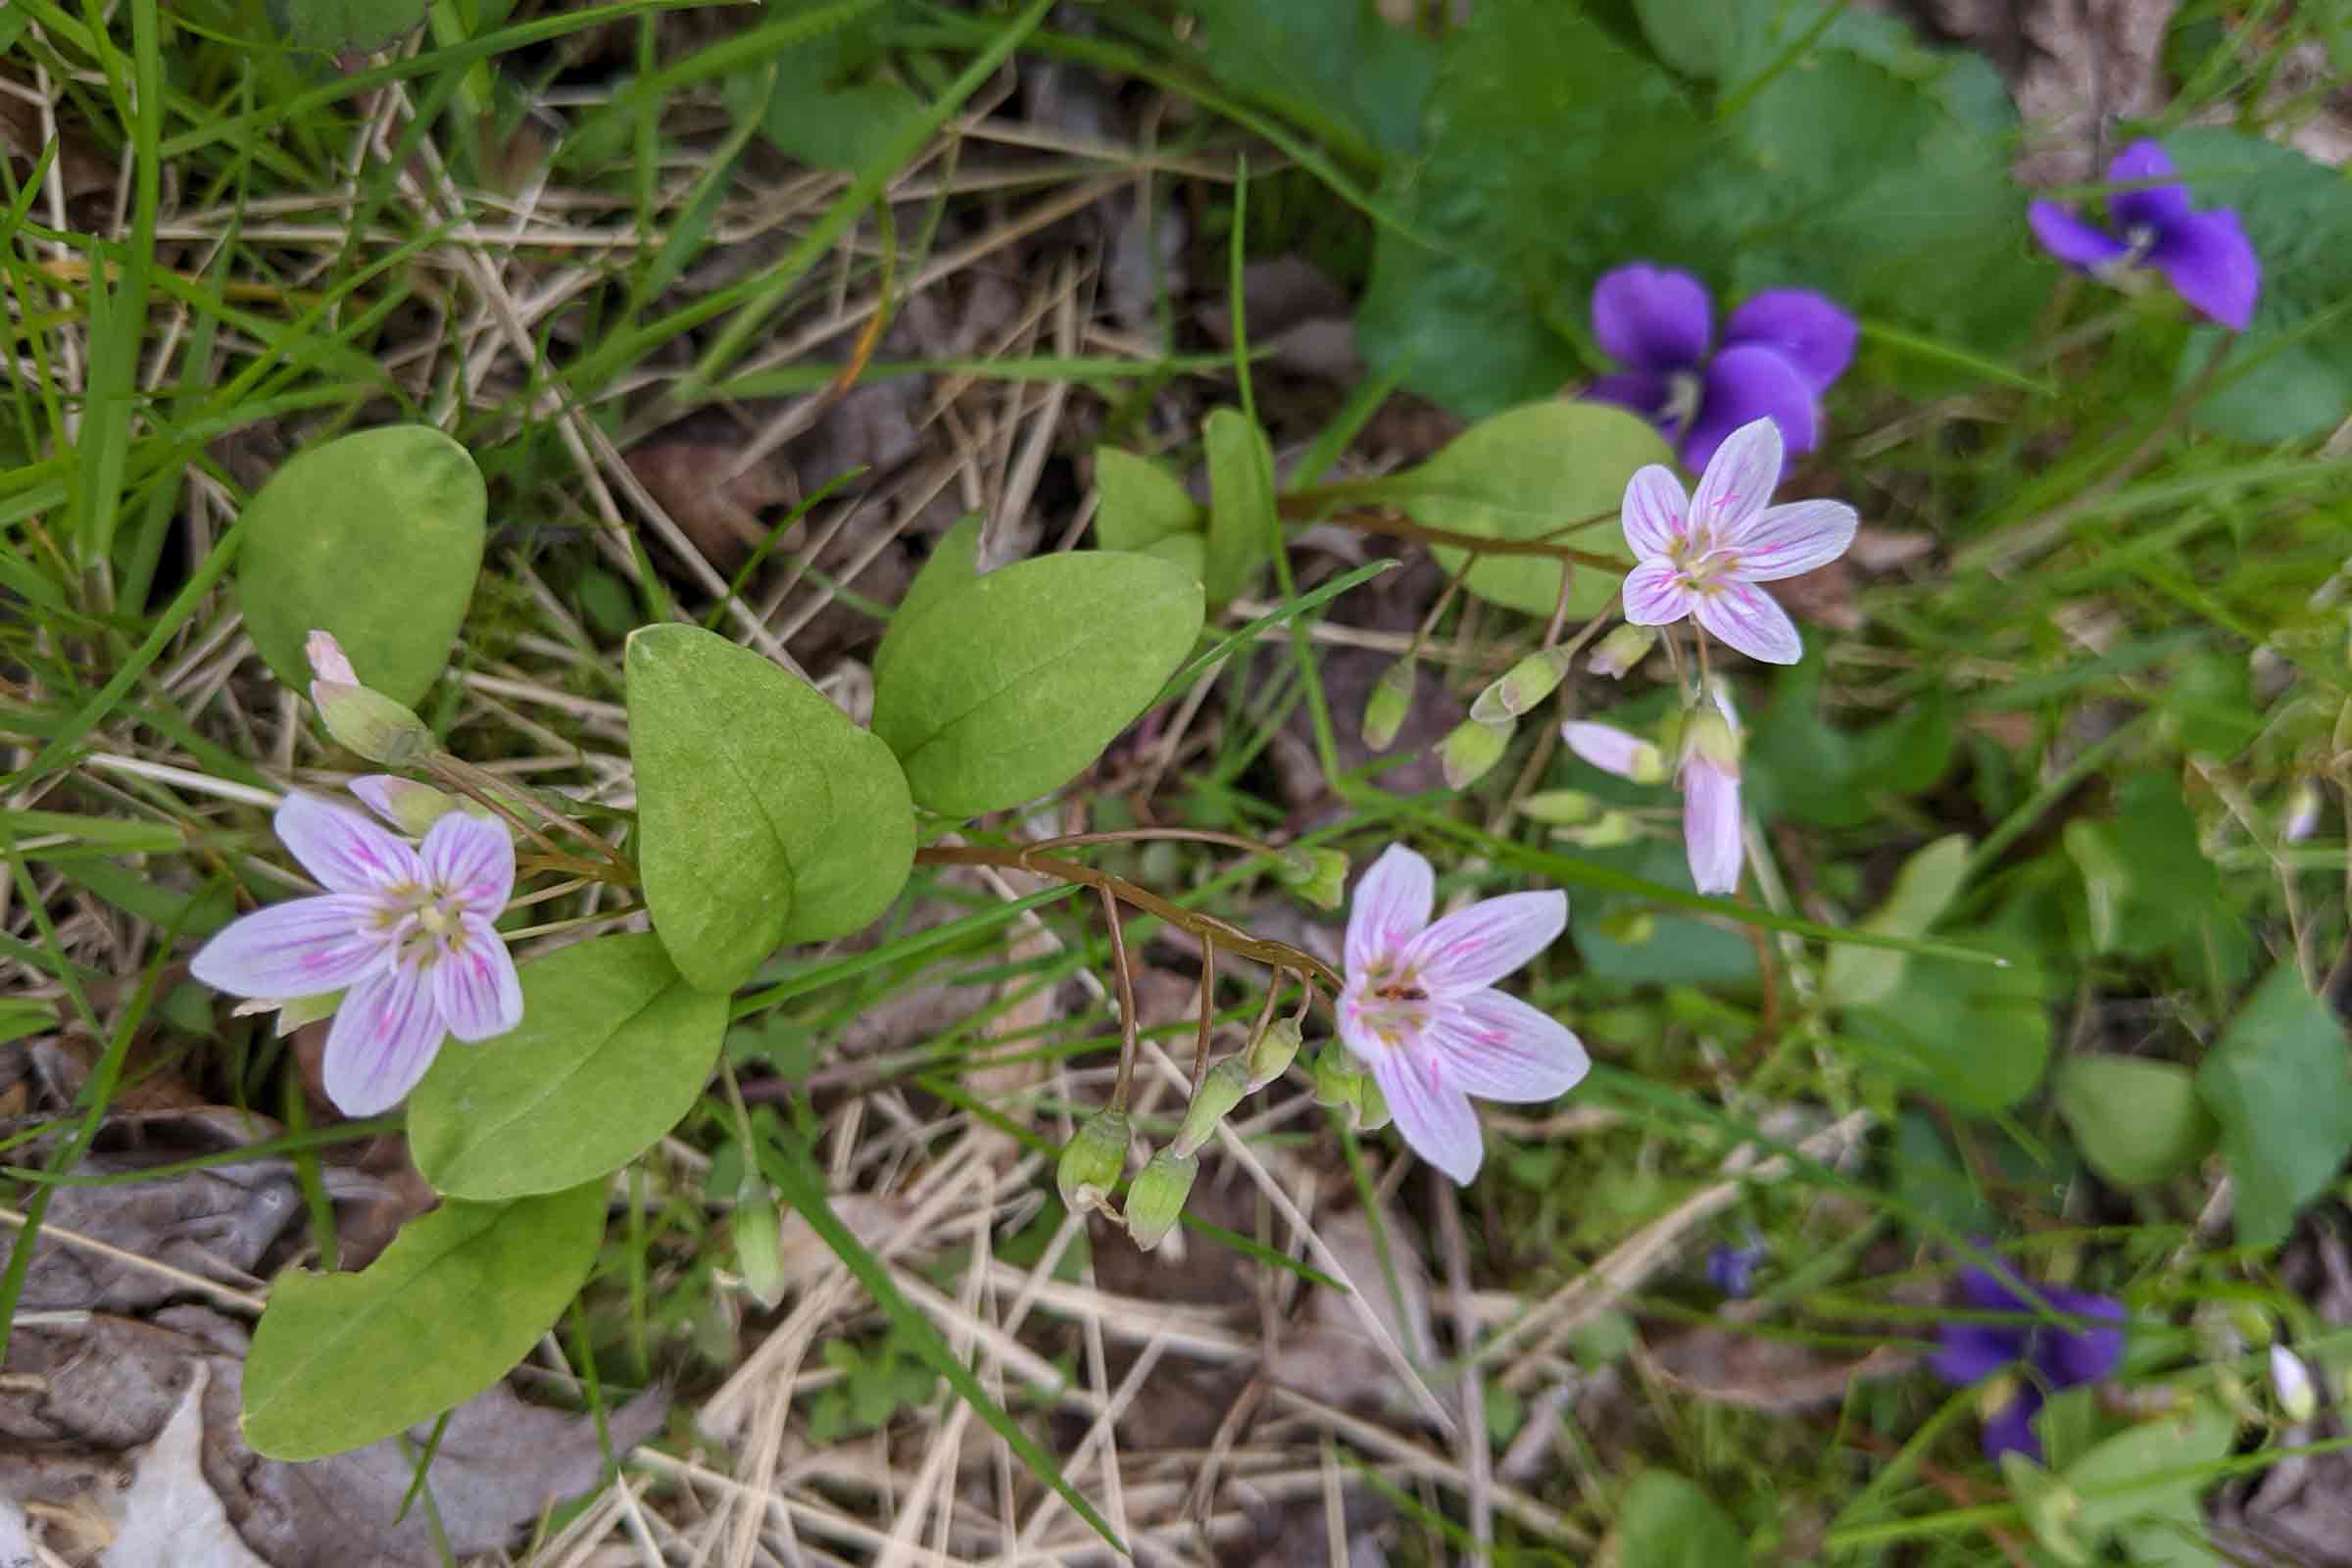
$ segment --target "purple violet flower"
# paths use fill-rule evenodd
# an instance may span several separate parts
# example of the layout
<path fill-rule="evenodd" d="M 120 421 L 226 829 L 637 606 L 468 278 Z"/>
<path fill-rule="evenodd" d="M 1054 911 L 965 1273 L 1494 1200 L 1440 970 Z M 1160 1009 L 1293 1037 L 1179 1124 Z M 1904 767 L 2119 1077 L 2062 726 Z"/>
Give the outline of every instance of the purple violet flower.
<path fill-rule="evenodd" d="M 1737 1299 L 1744 1298 L 1752 1292 L 1755 1269 L 1769 1254 L 1761 1243 L 1740 1248 L 1718 1246 L 1710 1251 L 1706 1265 L 1709 1280 L 1725 1297 Z"/>
<path fill-rule="evenodd" d="M 471 1043 L 505 1034 L 520 1022 L 523 1004 L 514 965 L 493 922 L 507 903 L 516 873 L 513 843 L 504 825 L 456 809 L 440 817 L 415 848 L 354 810 L 297 792 L 283 801 L 272 823 L 279 839 L 327 892 L 280 903 L 241 917 L 213 937 L 191 961 L 194 978 L 219 991 L 245 998 L 302 998 L 342 991 L 324 1051 L 323 1073 L 327 1097 L 348 1116 L 373 1115 L 397 1103 L 421 1078 L 447 1034 Z"/>
<path fill-rule="evenodd" d="M 2022 1320 L 2036 1310 L 2018 1292 L 2018 1276 L 1971 1267 L 1962 1270 L 1959 1283 L 1966 1305 L 1979 1311 L 2021 1314 L 2017 1323 L 1946 1323 L 1936 1330 L 1941 1348 L 1927 1360 L 1931 1371 L 1947 1384 L 1966 1387 L 2021 1362 L 2034 1374 L 2020 1380 L 2011 1400 L 1984 1422 L 1982 1437 L 1986 1457 L 1996 1461 L 2004 1451 L 2018 1451 L 2039 1462 L 2043 1450 L 2032 1424 L 2047 1394 L 2100 1381 L 2114 1373 L 2122 1358 L 2126 1310 L 2116 1298 L 2045 1285 L 2033 1288 L 2051 1306 L 2074 1317 L 2113 1321 L 2117 1327 L 2071 1330 L 2044 1320 Z"/>
<path fill-rule="evenodd" d="M 2177 182 L 2115 191 L 2107 202 L 2113 234 L 2055 203 L 2037 200 L 2029 205 L 2028 222 L 2040 245 L 2066 266 L 2105 278 L 2146 266 L 2162 272 L 2177 293 L 2196 311 L 2220 324 L 2241 331 L 2249 325 L 2260 289 L 2262 265 L 2234 210 L 2191 211 L 2187 186 Z M 2110 164 L 2105 176 L 2110 183 L 2143 182 L 2174 174 L 2175 165 L 2157 142 L 2143 139 L 2131 145 Z"/>
<path fill-rule="evenodd" d="M 1820 398 L 1851 362 L 1859 327 L 1854 318 L 1830 300 L 1809 290 L 1778 289 L 1758 293 L 1731 314 L 1721 346 L 1710 355 L 1713 331 L 1712 307 L 1703 285 L 1688 272 L 1637 263 L 1605 273 L 1592 290 L 1592 324 L 1596 342 L 1625 368 L 1597 378 L 1583 396 L 1626 408 L 1656 424 L 1689 468 L 1702 468 L 1733 430 L 1769 416 L 1791 451 L 1808 452 L 1819 442 Z"/>
<path fill-rule="evenodd" d="M 1338 1008 L 1342 1041 L 1370 1070 L 1407 1146 L 1461 1186 L 1470 1183 L 1483 1159 L 1483 1138 L 1469 1096 L 1509 1102 L 1544 1102 L 1566 1092 L 1589 1072 L 1590 1058 L 1576 1036 L 1551 1016 L 1493 987 L 1558 938 L 1568 919 L 1565 894 L 1555 891 L 1513 894 L 1470 906 L 1432 923 L 1435 873 L 1428 859 L 1401 846 L 1392 846 L 1363 875 L 1353 895 L 1345 947 L 1347 976 Z"/>

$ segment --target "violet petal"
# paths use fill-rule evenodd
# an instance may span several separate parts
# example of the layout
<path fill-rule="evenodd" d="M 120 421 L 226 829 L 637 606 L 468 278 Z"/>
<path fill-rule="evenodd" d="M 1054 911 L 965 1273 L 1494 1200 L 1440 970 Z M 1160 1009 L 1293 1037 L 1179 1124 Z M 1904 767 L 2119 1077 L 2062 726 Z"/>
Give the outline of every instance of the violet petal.
<path fill-rule="evenodd" d="M 2261 263 L 2234 211 L 2222 209 L 2187 216 L 2168 228 L 2148 257 L 2149 264 L 2161 270 L 2180 297 L 2205 317 L 2241 332 L 2250 324 L 2260 291 Z"/>
<path fill-rule="evenodd" d="M 2124 1348 L 2126 1311 L 2120 1301 L 2093 1294 L 2046 1287 L 2042 1293 L 2053 1306 L 2076 1316 L 2113 1321 L 2118 1327 L 2070 1331 L 2043 1324 L 2035 1337 L 2034 1361 L 2060 1388 L 2097 1382 L 2113 1374 L 2121 1362 Z"/>
<path fill-rule="evenodd" d="M 2002 1454 L 2014 1450 L 2039 1463 L 2044 1450 L 2032 1423 L 2044 1402 L 2040 1390 L 2024 1384 L 2013 1398 L 1984 1424 L 1982 1431 L 1983 1447 L 1987 1459 L 1997 1465 Z"/>
<path fill-rule="evenodd" d="M 1706 354 L 1712 331 L 1711 308 L 1706 290 L 1694 276 L 1681 270 L 1635 264 L 1607 271 L 1594 284 L 1592 307 L 1593 336 L 1603 350 L 1626 368 L 1661 372 L 1695 368 Z"/>
<path fill-rule="evenodd" d="M 1601 375 L 1593 379 L 1581 394 L 1582 399 L 1623 408 L 1656 424 L 1662 424 L 1672 394 L 1671 378 L 1663 372 L 1628 371 Z"/>
<path fill-rule="evenodd" d="M 1710 466 L 1719 448 L 1742 426 L 1768 417 L 1777 428 L 1787 452 L 1809 452 L 1817 442 L 1819 416 L 1814 394 L 1790 360 L 1778 349 L 1750 343 L 1727 349 L 1708 366 L 1699 409 L 1682 445 L 1685 466 L 1703 468 Z M 1758 507 L 1769 500 L 1769 488 L 1755 499 Z M 1694 520 L 1700 516 L 1694 501 Z M 1778 465 L 1772 478 L 1778 482 Z"/>
<path fill-rule="evenodd" d="M 2028 204 L 2028 226 L 2045 251 L 2063 264 L 2083 271 L 2092 271 L 2121 260 L 2130 251 L 2127 243 L 2083 220 L 2060 205 L 2045 201 L 2035 201 Z"/>
<path fill-rule="evenodd" d="M 1726 322 L 1726 346 L 1754 342 L 1780 351 L 1795 368 L 1816 395 L 1827 390 L 1850 365 L 1859 333 L 1856 318 L 1823 295 L 1804 289 L 1776 289 L 1761 292 L 1742 304 Z"/>
<path fill-rule="evenodd" d="M 2004 1326 L 1975 1323 L 1946 1323 L 1936 1329 L 1939 1349 L 1928 1356 L 1925 1364 L 1934 1375 L 1947 1384 L 1963 1387 L 1977 1383 L 2023 1358 L 2024 1336 Z"/>
<path fill-rule="evenodd" d="M 2133 227 L 2144 227 L 2162 232 L 2190 215 L 2188 187 L 2177 181 L 2111 193 L 2108 212 L 2115 226 L 2128 234 Z M 2110 184 L 2164 179 L 2176 172 L 2174 164 L 2158 142 L 2144 138 L 2132 144 L 2110 164 L 2105 175 Z"/>

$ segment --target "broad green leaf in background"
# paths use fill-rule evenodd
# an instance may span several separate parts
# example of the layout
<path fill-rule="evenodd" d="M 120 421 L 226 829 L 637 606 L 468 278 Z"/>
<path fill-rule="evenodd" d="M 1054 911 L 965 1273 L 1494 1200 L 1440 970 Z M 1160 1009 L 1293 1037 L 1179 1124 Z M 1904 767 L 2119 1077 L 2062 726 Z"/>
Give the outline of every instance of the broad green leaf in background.
<path fill-rule="evenodd" d="M 1100 499 L 1093 524 L 1096 545 L 1106 551 L 1162 554 L 1182 562 L 1162 547 L 1189 544 L 1198 566 L 1204 521 L 1201 510 L 1192 499 L 1182 483 L 1157 463 L 1111 447 L 1099 447 L 1095 453 L 1095 475 Z"/>
<path fill-rule="evenodd" d="M 1827 660 L 1816 646 L 1800 663 L 1783 669 L 1776 678 L 1770 703 L 1749 724 L 1743 761 L 1743 792 L 1751 811 L 1767 820 L 1788 815 L 1825 827 L 1856 827 L 1884 816 L 1886 801 L 1912 798 L 1926 792 L 1948 771 L 1954 755 L 1954 729 L 1947 704 L 1938 692 L 1912 703 L 1906 710 L 1867 729 L 1851 730 L 1830 724 L 1823 716 L 1822 683 Z"/>
<path fill-rule="evenodd" d="M 2198 932 L 2206 920 L 2224 915 L 2218 874 L 2199 847 L 2195 820 L 2182 800 L 2177 780 L 2170 773 L 2141 772 L 2127 779 L 2118 791 L 2118 814 L 2105 821 L 2077 818 L 2064 831 L 2065 850 L 2082 874 L 2093 941 L 2099 952 L 2146 958 Z"/>
<path fill-rule="evenodd" d="M 1748 1561 L 1747 1546 L 1730 1518 L 1706 1494 L 1681 1476 L 1655 1469 L 1639 1473 L 1628 1487 L 1621 1505 L 1615 1536 L 1616 1560 L 1632 1568 L 1740 1568 Z"/>
<path fill-rule="evenodd" d="M 1202 426 L 1211 493 L 1203 577 L 1207 606 L 1213 611 L 1243 591 L 1255 568 L 1262 564 L 1280 540 L 1272 451 L 1263 431 L 1238 409 L 1217 409 L 1208 414 Z"/>
<path fill-rule="evenodd" d="M 606 1206 L 602 1180 L 563 1192 L 495 1205 L 452 1200 L 407 1224 L 389 1248 L 364 1271 L 333 1275 L 292 1268 L 277 1276 L 250 1348 L 243 1372 L 243 1435 L 258 1452 L 295 1462 L 346 1452 L 424 1422 L 486 1389 L 520 1361 L 580 1290 L 602 1243 Z"/>
<path fill-rule="evenodd" d="M 1409 153 L 1417 142 L 1419 120 L 1435 72 L 1437 45 L 1428 37 L 1385 21 L 1375 0 L 1322 0 L 1306 5 L 1267 5 L 1261 0 L 1205 0 L 1195 8 L 1199 21 L 1197 35 L 1205 62 L 1220 82 L 1300 123 L 1359 162 Z"/>
<path fill-rule="evenodd" d="M 783 154 L 815 167 L 853 172 L 885 152 L 893 132 L 924 107 L 912 91 L 898 82 L 882 79 L 854 79 L 880 55 L 867 17 L 855 17 L 773 55 L 773 82 L 762 112 L 761 128 L 769 141 Z M 783 13 L 770 24 L 781 29 L 796 26 L 809 14 L 805 7 L 802 14 Z"/>
<path fill-rule="evenodd" d="M 1648 423 L 1617 408 L 1546 398 L 1479 421 L 1418 467 L 1362 487 L 1364 493 L 1402 510 L 1423 526 L 1500 539 L 1522 540 L 1544 537 L 1588 552 L 1620 558 L 1631 567 L 1618 516 L 1627 481 L 1640 466 L 1673 462 L 1670 450 Z M 1491 602 L 1548 617 L 1558 602 L 1561 564 L 1531 556 L 1489 556 L 1470 568 L 1465 585 Z M 1580 566 L 1568 600 L 1571 616 L 1591 616 L 1611 601 L 1622 579 L 1621 574 Z M 1448 571 L 1459 571 L 1469 552 L 1443 546 L 1433 552 Z"/>
<path fill-rule="evenodd" d="M 2025 1453 L 2012 1449 L 2000 1453 L 1999 1468 L 2010 1494 L 2039 1545 L 2062 1568 L 2093 1568 L 2092 1544 L 2079 1531 L 2077 1519 L 2081 1501 L 2063 1479 Z"/>
<path fill-rule="evenodd" d="M 446 1045 L 409 1102 L 408 1135 L 417 1168 L 437 1191 L 456 1198 L 494 1200 L 562 1190 L 620 1168 L 676 1125 L 690 1109 L 712 1071 L 728 1019 L 727 1000 L 686 983 L 654 934 L 602 936 L 522 964 L 523 1022 L 487 1046 Z"/>
<path fill-rule="evenodd" d="M 1035 558 L 946 588 L 896 613 L 875 662 L 874 732 L 898 754 L 915 802 L 933 810 L 961 817 L 1008 808 L 1051 792 L 1080 773 L 1155 698 L 1167 677 L 1191 651 L 1203 623 L 1202 589 L 1198 579 L 1165 560 L 1115 552 L 1081 552 Z"/>
<path fill-rule="evenodd" d="M 282 466 L 253 498 L 244 513 L 245 538 L 236 565 L 240 608 L 255 644 L 280 681 L 301 692 L 312 679 L 304 645 L 313 628 L 335 633 L 362 681 L 402 704 L 416 705 L 445 666 L 479 572 L 488 497 L 479 471 L 465 449 L 433 427 L 401 424 L 343 436 L 306 449 Z"/>
<path fill-rule="evenodd" d="M 2253 321 L 2243 335 L 2206 326 L 2190 334 L 2180 361 L 2179 379 L 2185 386 L 2226 341 L 2229 346 L 2223 373 L 2247 366 L 2246 375 L 2200 400 L 2191 416 L 2194 423 L 2212 432 L 2262 445 L 2300 440 L 2336 425 L 2352 408 L 2352 186 L 2340 173 L 2266 137 L 2216 126 L 2181 130 L 2163 139 L 2197 206 L 2233 208 L 2263 264 L 2262 287 Z"/>
<path fill-rule="evenodd" d="M 331 51 L 369 51 L 389 42 L 422 23 L 427 9 L 427 0 L 269 0 L 269 15 L 289 42 L 299 48 Z"/>
<path fill-rule="evenodd" d="M 2191 1167 L 2215 1146 L 2219 1129 L 2197 1094 L 2194 1077 L 2186 1067 L 2168 1061 L 2101 1054 L 2073 1056 L 2061 1065 L 2055 1079 L 2055 1102 L 2085 1160 L 2111 1185 L 2128 1190 L 2164 1181 Z"/>
<path fill-rule="evenodd" d="M 1955 834 L 1936 841 L 1914 853 L 1903 865 L 1884 904 L 1858 925 L 1863 930 L 1912 937 L 1925 935 L 1959 894 L 1970 846 L 1968 836 Z M 1835 1005 L 1856 1005 L 1880 1001 L 1893 991 L 1902 979 L 1908 956 L 1887 950 L 1839 945 L 1830 952 L 1824 988 L 1825 999 Z"/>
<path fill-rule="evenodd" d="M 1844 1010 L 1844 1038 L 1869 1059 L 1921 1091 L 1964 1111 L 1990 1113 L 2019 1102 L 2038 1084 L 2049 1051 L 2049 1025 L 2038 965 L 1998 932 L 1986 931 L 1945 933 L 1953 940 L 2010 956 L 2009 967 L 1997 968 L 1932 956 L 1911 956 L 1897 984 L 1877 1003 Z"/>
<path fill-rule="evenodd" d="M 841 936 L 874 920 L 898 894 L 911 865 L 914 828 L 906 782 L 888 748 L 797 676 L 713 633 L 675 624 L 641 628 L 629 637 L 624 658 L 630 740 L 640 804 L 640 869 L 655 929 L 687 981 L 709 991 L 728 991 L 745 981 L 781 944 Z"/>
<path fill-rule="evenodd" d="M 2197 1499 L 2214 1478 L 2199 1476 L 2141 1484 L 2143 1479 L 2211 1465 L 2231 1451 L 2237 1419 L 2211 1398 L 2195 1398 L 2179 1410 L 2134 1425 L 2095 1446 L 2066 1468 L 2063 1479 L 2081 1500 L 2073 1524 L 2087 1540 L 2100 1541 L 2127 1522 L 2153 1514 L 2169 1514 Z"/>
<path fill-rule="evenodd" d="M 2244 1004 L 2198 1070 L 2197 1087 L 2221 1127 L 2221 1145 L 2233 1182 L 2237 1238 L 2246 1247 L 2269 1248 L 2283 1242 L 2300 1207 L 2329 1187 L 2352 1148 L 2352 1070 L 2348 1070 L 2344 1031 L 2328 1005 L 2310 994 L 2291 960 L 2276 967 Z"/>

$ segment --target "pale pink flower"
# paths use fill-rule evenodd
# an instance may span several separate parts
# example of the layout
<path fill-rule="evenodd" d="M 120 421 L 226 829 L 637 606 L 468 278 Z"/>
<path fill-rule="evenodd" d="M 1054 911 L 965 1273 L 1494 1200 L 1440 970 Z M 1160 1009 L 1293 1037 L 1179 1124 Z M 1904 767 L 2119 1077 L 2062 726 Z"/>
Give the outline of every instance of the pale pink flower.
<path fill-rule="evenodd" d="M 1469 1096 L 1509 1102 L 1546 1102 L 1574 1087 L 1588 1072 L 1591 1060 L 1574 1033 L 1534 1006 L 1493 988 L 1494 982 L 1526 963 L 1562 934 L 1568 913 L 1565 895 L 1556 891 L 1514 894 L 1473 905 L 1433 923 L 1434 874 L 1428 859 L 1401 846 L 1392 846 L 1366 872 L 1354 892 L 1346 941 L 1347 979 L 1338 1009 L 1342 1042 L 1368 1067 L 1401 1135 L 1416 1153 L 1464 1186 L 1475 1176 L 1483 1157 L 1483 1138 Z"/>
<path fill-rule="evenodd" d="M 314 673 L 314 682 L 328 682 L 339 686 L 356 687 L 361 684 L 346 655 L 333 635 L 322 629 L 313 629 L 306 640 L 306 656 Z"/>
<path fill-rule="evenodd" d="M 1624 581 L 1622 595 L 1626 618 L 1637 625 L 1665 625 L 1691 614 L 1708 633 L 1749 657 L 1773 663 L 1795 663 L 1802 654 L 1797 630 L 1778 602 L 1755 585 L 1817 569 L 1844 554 L 1858 527 L 1855 511 L 1840 503 L 1817 499 L 1770 507 L 1784 462 L 1784 440 L 1774 420 L 1763 417 L 1738 428 L 1710 459 L 1693 496 L 1688 496 L 1670 468 L 1652 464 L 1640 469 L 1629 482 L 1622 507 L 1623 534 L 1640 561 Z"/>
<path fill-rule="evenodd" d="M 1684 715 L 1675 778 L 1683 797 L 1686 848 L 1693 885 L 1702 894 L 1727 895 L 1737 890 L 1743 861 L 1739 722 L 1728 696 L 1719 686 L 1709 690 L 1710 706 L 1693 709 Z M 1663 775 L 1658 746 L 1611 725 L 1575 720 L 1562 726 L 1563 740 L 1578 757 L 1604 771 L 1642 783 L 1656 783 Z"/>
<path fill-rule="evenodd" d="M 521 1020 L 522 999 L 514 963 L 492 922 L 507 903 L 516 871 L 513 845 L 505 826 L 459 810 L 444 815 L 415 848 L 357 812 L 313 795 L 289 794 L 273 819 L 277 836 L 327 892 L 275 905 L 234 920 L 196 954 L 190 968 L 198 980 L 227 994 L 249 998 L 306 998 L 343 990 L 326 1042 L 323 1069 L 327 1097 L 348 1115 L 372 1115 L 397 1103 L 422 1076 L 447 1034 L 470 1043 L 505 1034 Z"/>

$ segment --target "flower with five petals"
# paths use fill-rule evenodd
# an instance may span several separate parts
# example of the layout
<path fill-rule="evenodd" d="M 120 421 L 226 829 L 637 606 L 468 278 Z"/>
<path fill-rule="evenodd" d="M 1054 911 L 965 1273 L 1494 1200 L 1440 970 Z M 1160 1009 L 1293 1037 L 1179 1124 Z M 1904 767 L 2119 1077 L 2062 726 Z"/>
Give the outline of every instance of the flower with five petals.
<path fill-rule="evenodd" d="M 2215 322 L 2242 332 L 2250 323 L 2261 285 L 2261 263 L 2235 212 L 2226 208 L 2192 211 L 2186 185 L 2178 182 L 2152 183 L 2175 173 L 2175 166 L 2158 142 L 2142 139 L 2126 148 L 2107 168 L 2108 182 L 2137 187 L 2115 190 L 2107 204 L 2114 234 L 2054 202 L 2034 201 L 2028 206 L 2028 224 L 2044 249 L 2070 268 L 2107 278 L 2141 267 L 2158 270 L 2188 305 Z"/>

